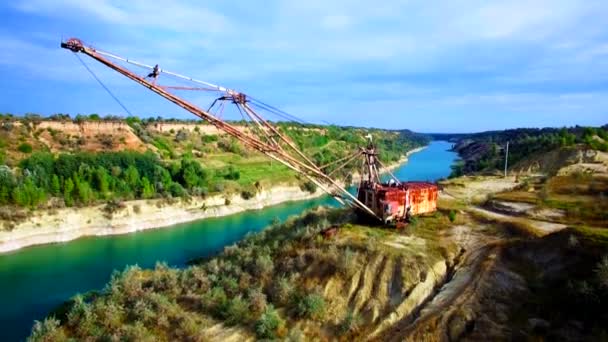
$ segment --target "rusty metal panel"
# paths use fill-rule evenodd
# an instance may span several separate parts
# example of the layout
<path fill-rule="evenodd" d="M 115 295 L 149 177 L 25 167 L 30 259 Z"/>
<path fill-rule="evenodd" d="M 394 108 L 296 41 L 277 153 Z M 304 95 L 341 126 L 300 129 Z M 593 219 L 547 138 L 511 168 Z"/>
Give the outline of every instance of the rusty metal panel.
<path fill-rule="evenodd" d="M 436 185 L 431 183 L 423 182 L 409 182 L 405 184 L 409 191 L 411 212 L 412 215 L 416 215 L 435 211 L 437 207 L 438 190 Z"/>

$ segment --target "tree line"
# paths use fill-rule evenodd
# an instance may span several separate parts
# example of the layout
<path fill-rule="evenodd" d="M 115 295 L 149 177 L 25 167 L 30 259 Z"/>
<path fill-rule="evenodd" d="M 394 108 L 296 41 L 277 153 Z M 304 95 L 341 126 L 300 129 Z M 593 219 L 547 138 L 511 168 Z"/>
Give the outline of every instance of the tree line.
<path fill-rule="evenodd" d="M 62 198 L 67 206 L 90 204 L 98 200 L 151 198 L 165 196 L 201 195 L 207 194 L 213 174 L 193 159 L 185 157 L 178 161 L 170 163 L 164 163 L 152 152 L 143 153 L 131 151 L 114 152 L 61 154 L 56 156 L 45 152 L 35 153 L 21 161 L 19 171 L 14 173 L 7 167 L 0 168 L 0 205 L 14 204 L 25 207 L 35 207 L 52 197 Z M 226 177 L 235 178 L 235 170 L 229 170 Z"/>
<path fill-rule="evenodd" d="M 492 131 L 463 136 L 454 149 L 466 160 L 454 168 L 453 177 L 466 173 L 497 169 L 501 170 L 504 166 L 505 145 L 509 141 L 509 150 L 508 163 L 513 165 L 531 155 L 543 152 L 547 152 L 559 148 L 565 148 L 577 145 L 583 145 L 589 148 L 602 151 L 608 151 L 608 130 L 604 127 L 585 127 L 578 126 L 569 128 L 546 128 L 540 129 L 526 128 L 501 131 Z"/>

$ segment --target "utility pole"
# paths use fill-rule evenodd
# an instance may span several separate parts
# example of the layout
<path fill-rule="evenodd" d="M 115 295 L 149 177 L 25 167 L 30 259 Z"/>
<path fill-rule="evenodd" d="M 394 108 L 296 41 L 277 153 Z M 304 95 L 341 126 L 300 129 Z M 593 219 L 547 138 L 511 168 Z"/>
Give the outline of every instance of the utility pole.
<path fill-rule="evenodd" d="M 506 147 L 505 159 L 504 174 L 505 179 L 507 176 L 508 160 L 509 146 L 509 142 L 507 142 Z"/>

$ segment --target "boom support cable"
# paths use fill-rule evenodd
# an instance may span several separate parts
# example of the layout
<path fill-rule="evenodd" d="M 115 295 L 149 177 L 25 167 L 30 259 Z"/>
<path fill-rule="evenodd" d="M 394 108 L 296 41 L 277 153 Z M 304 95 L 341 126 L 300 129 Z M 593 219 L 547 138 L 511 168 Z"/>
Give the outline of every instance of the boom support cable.
<path fill-rule="evenodd" d="M 74 53 L 75 56 L 86 69 L 94 78 L 108 93 L 125 111 L 129 116 L 133 116 L 132 114 L 127 108 L 112 92 L 86 64 L 77 53 Z"/>

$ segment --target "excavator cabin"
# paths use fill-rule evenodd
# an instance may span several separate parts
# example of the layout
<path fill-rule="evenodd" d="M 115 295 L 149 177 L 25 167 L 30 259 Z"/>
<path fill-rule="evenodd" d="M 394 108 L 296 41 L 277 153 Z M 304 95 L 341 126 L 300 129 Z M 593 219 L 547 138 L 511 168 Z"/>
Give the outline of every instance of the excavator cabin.
<path fill-rule="evenodd" d="M 368 135 L 369 143 L 362 153 L 365 157 L 365 160 L 362 171 L 362 176 L 357 195 L 359 201 L 365 204 L 379 218 L 386 224 L 397 223 L 407 221 L 413 216 L 426 213 L 434 212 L 437 208 L 438 188 L 436 184 L 418 181 L 400 182 L 387 168 L 386 170 L 391 177 L 388 182 L 381 182 L 378 169 L 383 167 L 378 159 L 375 145 L 373 144 L 371 136 Z"/>

